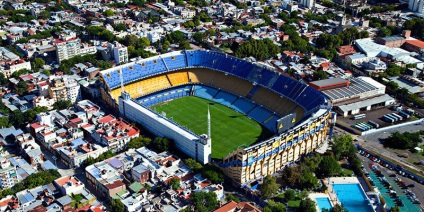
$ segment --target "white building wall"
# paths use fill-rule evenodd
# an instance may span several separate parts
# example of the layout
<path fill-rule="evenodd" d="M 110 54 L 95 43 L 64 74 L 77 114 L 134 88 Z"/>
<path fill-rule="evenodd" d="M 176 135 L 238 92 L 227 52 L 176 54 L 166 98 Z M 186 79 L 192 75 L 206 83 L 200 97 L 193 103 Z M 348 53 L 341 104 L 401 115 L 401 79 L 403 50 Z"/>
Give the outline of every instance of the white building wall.
<path fill-rule="evenodd" d="M 187 132 L 176 125 L 154 113 L 145 108 L 132 100 L 128 100 L 124 101 L 121 97 L 119 100 L 120 113 L 125 117 L 131 120 L 140 123 L 144 127 L 156 135 L 173 139 L 177 148 L 191 157 L 195 158 L 200 162 L 204 164 L 210 162 L 211 152 L 211 143 L 203 144 L 201 143 L 199 138 L 194 135 Z"/>

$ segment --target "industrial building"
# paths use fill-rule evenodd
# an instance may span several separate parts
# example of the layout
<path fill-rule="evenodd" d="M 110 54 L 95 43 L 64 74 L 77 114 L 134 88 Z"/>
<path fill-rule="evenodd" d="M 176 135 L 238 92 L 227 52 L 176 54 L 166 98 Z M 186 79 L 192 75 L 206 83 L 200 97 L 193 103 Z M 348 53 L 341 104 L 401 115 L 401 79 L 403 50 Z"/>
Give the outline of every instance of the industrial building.
<path fill-rule="evenodd" d="M 385 86 L 368 77 L 360 77 L 347 80 L 339 78 L 335 78 L 311 82 L 310 86 L 322 91 L 331 101 L 336 108 L 338 113 L 344 117 L 360 113 L 360 111 L 368 111 L 374 108 L 381 107 L 385 107 L 394 104 L 395 100 L 385 93 Z"/>

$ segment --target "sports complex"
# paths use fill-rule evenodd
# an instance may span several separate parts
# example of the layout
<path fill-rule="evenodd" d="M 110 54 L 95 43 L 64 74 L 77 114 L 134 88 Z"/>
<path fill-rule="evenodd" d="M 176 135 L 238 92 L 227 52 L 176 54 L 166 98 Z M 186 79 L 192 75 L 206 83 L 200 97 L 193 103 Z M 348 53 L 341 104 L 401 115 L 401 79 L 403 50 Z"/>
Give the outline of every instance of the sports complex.
<path fill-rule="evenodd" d="M 179 150 L 202 163 L 212 163 L 220 167 L 236 183 L 245 184 L 281 170 L 284 166 L 315 150 L 326 138 L 331 126 L 331 105 L 324 94 L 304 84 L 262 65 L 253 63 L 224 54 L 203 50 L 173 52 L 121 65 L 101 72 L 102 79 L 101 96 L 106 103 L 120 112 L 121 116 L 139 123 L 154 134 L 172 139 Z"/>

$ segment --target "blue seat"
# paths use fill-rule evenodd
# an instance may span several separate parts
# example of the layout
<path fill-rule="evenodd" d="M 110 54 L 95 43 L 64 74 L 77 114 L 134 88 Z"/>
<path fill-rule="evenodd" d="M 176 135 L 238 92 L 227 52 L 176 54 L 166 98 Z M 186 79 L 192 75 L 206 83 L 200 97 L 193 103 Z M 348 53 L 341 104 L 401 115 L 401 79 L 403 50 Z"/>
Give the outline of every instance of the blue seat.
<path fill-rule="evenodd" d="M 246 100 L 242 98 L 239 98 L 230 106 L 234 109 L 244 114 L 247 114 L 254 106 L 255 108 L 255 104 Z"/>
<path fill-rule="evenodd" d="M 260 106 L 258 106 L 249 112 L 248 116 L 252 118 L 257 121 L 257 122 L 262 123 L 270 117 L 271 117 L 272 113 L 268 110 Z"/>
<path fill-rule="evenodd" d="M 218 90 L 214 88 L 198 85 L 197 84 L 194 88 L 194 95 L 205 99 L 211 100 L 217 94 Z"/>
<path fill-rule="evenodd" d="M 230 106 L 238 97 L 232 94 L 222 91 L 220 91 L 215 97 L 213 100 L 214 101 L 227 106 Z"/>

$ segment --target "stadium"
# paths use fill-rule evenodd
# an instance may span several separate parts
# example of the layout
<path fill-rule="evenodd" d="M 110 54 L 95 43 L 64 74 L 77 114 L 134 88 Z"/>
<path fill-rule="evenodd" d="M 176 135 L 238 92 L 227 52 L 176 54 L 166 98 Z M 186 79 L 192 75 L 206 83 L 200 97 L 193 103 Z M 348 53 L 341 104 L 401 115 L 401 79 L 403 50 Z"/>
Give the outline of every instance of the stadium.
<path fill-rule="evenodd" d="M 277 72 L 266 66 L 250 62 L 224 54 L 203 50 L 173 52 L 121 65 L 101 72 L 102 81 L 101 92 L 102 100 L 120 112 L 121 116 L 139 123 L 148 130 L 157 135 L 167 137 L 174 140 L 176 148 L 204 164 L 212 162 L 221 168 L 235 183 L 246 184 L 278 171 L 291 162 L 299 160 L 302 156 L 315 150 L 327 139 L 327 134 L 331 126 L 331 105 L 323 94 L 309 86 Z"/>

